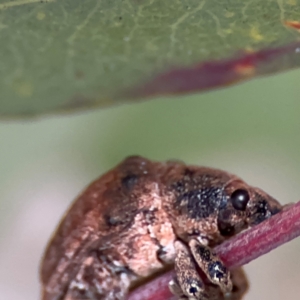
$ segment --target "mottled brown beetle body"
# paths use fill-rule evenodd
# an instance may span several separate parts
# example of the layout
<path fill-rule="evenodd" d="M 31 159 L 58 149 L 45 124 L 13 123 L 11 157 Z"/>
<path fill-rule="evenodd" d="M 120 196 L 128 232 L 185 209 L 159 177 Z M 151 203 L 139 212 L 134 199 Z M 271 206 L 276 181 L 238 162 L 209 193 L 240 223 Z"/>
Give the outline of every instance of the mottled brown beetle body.
<path fill-rule="evenodd" d="M 182 299 L 223 299 L 223 293 L 230 292 L 232 287 L 229 273 L 210 249 L 227 238 L 254 224 L 258 223 L 278 212 L 281 207 L 278 202 L 259 189 L 249 186 L 239 178 L 226 172 L 214 169 L 185 165 L 179 162 L 158 163 L 139 157 L 130 157 L 90 185 L 77 199 L 66 214 L 54 235 L 45 253 L 41 267 L 42 293 L 42 300 L 81 300 L 85 299 L 96 300 L 125 300 L 129 290 L 174 264 L 177 276 L 170 286 L 171 290 Z M 197 274 L 195 265 L 203 271 L 218 290 L 212 292 L 204 286 Z M 234 296 L 230 299 L 240 299 L 244 291 Z M 192 274 L 189 278 L 183 274 Z M 195 280 L 191 283 L 193 275 Z"/>

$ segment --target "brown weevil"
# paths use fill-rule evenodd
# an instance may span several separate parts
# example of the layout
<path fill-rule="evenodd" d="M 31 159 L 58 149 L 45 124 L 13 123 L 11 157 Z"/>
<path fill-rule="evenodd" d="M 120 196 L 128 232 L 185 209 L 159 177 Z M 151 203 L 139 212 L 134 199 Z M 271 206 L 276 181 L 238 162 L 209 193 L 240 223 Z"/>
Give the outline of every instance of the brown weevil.
<path fill-rule="evenodd" d="M 150 161 L 144 158 L 135 156 L 127 158 L 123 162 L 91 184 L 77 199 L 65 215 L 53 236 L 44 255 L 41 268 L 42 300 L 126 300 L 129 291 L 164 271 L 174 266 L 176 276 L 169 284 L 171 290 L 179 299 L 200 300 L 242 299 L 247 287 L 246 277 L 240 268 L 230 272 L 214 252 L 213 248 L 232 236 L 247 228 L 259 223 L 280 211 L 282 207 L 276 200 L 261 190 L 248 185 L 238 177 L 224 171 L 205 167 L 191 166 L 172 161 L 164 163 Z"/>

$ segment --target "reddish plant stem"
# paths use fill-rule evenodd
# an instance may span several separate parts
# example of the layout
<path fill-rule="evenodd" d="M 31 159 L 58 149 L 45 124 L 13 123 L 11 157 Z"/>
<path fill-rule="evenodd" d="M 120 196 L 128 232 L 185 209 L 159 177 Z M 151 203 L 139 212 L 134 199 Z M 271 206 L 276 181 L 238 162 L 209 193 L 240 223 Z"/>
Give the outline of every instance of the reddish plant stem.
<path fill-rule="evenodd" d="M 228 268 L 232 268 L 244 265 L 264 254 L 293 239 L 300 235 L 300 202 L 293 205 L 288 206 L 285 210 L 260 224 L 238 235 L 216 247 L 215 250 Z M 170 271 L 133 291 L 129 296 L 128 300 L 169 300 L 174 299 L 168 288 L 168 283 L 173 275 L 173 271 Z"/>

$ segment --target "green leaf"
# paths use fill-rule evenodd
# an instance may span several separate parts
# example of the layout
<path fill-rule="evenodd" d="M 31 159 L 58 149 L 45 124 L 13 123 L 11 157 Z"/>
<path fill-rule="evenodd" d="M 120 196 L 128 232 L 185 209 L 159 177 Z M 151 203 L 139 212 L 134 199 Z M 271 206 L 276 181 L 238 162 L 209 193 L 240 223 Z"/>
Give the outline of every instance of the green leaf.
<path fill-rule="evenodd" d="M 131 100 L 137 101 L 149 96 L 197 91 L 224 85 L 255 76 L 284 70 L 300 66 L 300 0 L 231 0 L 227 1 L 213 0 L 206 1 L 194 0 L 55 0 L 45 2 L 34 0 L 0 0 L 0 115 L 28 115 L 85 108 L 97 105 L 104 106 Z"/>

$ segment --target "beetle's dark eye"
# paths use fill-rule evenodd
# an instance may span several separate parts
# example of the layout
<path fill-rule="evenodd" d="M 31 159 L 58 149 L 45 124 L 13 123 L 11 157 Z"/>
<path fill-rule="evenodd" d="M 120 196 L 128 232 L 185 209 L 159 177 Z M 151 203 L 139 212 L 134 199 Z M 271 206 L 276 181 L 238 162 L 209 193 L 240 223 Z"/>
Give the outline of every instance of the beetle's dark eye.
<path fill-rule="evenodd" d="M 231 199 L 232 204 L 235 209 L 244 211 L 246 208 L 248 202 L 250 198 L 249 194 L 247 190 L 239 189 L 235 191 L 232 194 L 230 199 Z"/>

